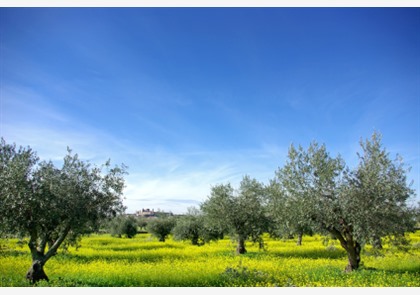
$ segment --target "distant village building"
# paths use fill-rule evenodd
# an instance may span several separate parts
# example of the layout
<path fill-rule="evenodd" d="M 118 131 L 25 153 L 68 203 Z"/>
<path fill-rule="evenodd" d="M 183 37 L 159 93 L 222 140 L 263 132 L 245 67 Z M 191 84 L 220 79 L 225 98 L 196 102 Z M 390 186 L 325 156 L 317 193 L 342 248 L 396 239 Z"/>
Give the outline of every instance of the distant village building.
<path fill-rule="evenodd" d="M 137 211 L 136 214 L 137 216 L 142 217 L 156 217 L 156 213 L 153 208 L 152 210 L 151 210 L 147 208 L 148 209 L 142 209 L 141 211 Z"/>
<path fill-rule="evenodd" d="M 133 214 L 137 217 L 152 218 L 166 217 L 169 216 L 173 216 L 175 215 L 171 212 L 165 212 L 158 209 L 156 212 L 154 209 L 148 209 L 150 208 L 144 209 L 144 207 L 141 211 L 137 211 Z"/>

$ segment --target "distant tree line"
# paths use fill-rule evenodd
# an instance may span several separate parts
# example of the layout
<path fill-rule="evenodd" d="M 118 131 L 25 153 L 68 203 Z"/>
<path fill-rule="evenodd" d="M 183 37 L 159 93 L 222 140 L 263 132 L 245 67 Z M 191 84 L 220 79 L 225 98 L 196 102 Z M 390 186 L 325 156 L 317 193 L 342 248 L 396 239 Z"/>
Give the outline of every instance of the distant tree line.
<path fill-rule="evenodd" d="M 264 249 L 263 233 L 278 238 L 297 238 L 297 244 L 301 246 L 304 235 L 319 234 L 335 238 L 347 253 L 348 263 L 345 270 L 352 271 L 359 268 L 361 260 L 361 251 L 366 243 L 380 249 L 385 238 L 397 245 L 407 244 L 407 233 L 413 232 L 420 221 L 420 206 L 412 204 L 415 194 L 407 178 L 409 169 L 398 154 L 393 160 L 382 144 L 381 134 L 374 132 L 370 139 L 360 141 L 361 152 L 357 153 L 358 163 L 354 168 L 348 168 L 340 155 L 332 157 L 325 146 L 312 141 L 306 149 L 292 144 L 289 148 L 286 163 L 275 171 L 273 178 L 265 184 L 246 174 L 236 189 L 229 183 L 214 185 L 205 201 L 200 204 L 199 208 L 191 207 L 185 215 L 141 218 L 124 214 L 125 209 L 122 205 L 122 194 L 126 169 L 124 165 L 111 167 L 109 160 L 100 168 L 84 162 L 69 150 L 62 167 L 57 169 L 51 162 L 40 162 L 33 150 L 8 144 L 2 138 L 0 146 L 0 234 L 4 237 L 12 234 L 28 238 L 33 261 L 26 277 L 33 282 L 48 278 L 42 269 L 45 263 L 56 254 L 59 247 L 75 243 L 81 235 L 104 230 L 117 237 L 133 238 L 138 232 L 149 232 L 163 243 L 171 234 L 174 240 L 188 240 L 199 246 L 228 236 L 236 241 L 236 253 L 246 254 L 246 242 L 258 243 Z"/>

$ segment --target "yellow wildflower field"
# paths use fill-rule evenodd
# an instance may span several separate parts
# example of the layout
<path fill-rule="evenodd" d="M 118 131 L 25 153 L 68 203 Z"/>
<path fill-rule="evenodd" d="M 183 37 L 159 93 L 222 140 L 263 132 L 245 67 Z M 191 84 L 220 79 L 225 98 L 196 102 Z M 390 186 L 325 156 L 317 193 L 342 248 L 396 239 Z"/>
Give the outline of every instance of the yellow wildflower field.
<path fill-rule="evenodd" d="M 51 281 L 47 282 L 43 281 L 37 284 L 43 287 L 228 287 L 414 287 L 420 287 L 420 232 L 410 235 L 410 245 L 402 249 L 397 249 L 385 243 L 383 250 L 376 250 L 367 245 L 362 252 L 362 265 L 359 270 L 349 273 L 343 272 L 347 262 L 346 254 L 337 241 L 332 240 L 326 241 L 320 236 L 305 236 L 302 246 L 297 246 L 295 240 L 276 240 L 266 236 L 264 239 L 265 249 L 260 249 L 258 244 L 247 243 L 247 253 L 242 255 L 235 254 L 235 244 L 229 238 L 201 246 L 194 246 L 187 242 L 174 241 L 170 238 L 165 242 L 159 242 L 148 234 L 140 234 L 131 239 L 110 237 L 110 235 L 94 235 L 82 238 L 79 249 L 70 247 L 67 251 L 61 251 L 47 262 L 44 268 Z M 30 286 L 25 278 L 25 274 L 31 263 L 30 253 L 26 244 L 15 239 L 1 240 L 0 265 L 0 287 L 19 287 Z"/>

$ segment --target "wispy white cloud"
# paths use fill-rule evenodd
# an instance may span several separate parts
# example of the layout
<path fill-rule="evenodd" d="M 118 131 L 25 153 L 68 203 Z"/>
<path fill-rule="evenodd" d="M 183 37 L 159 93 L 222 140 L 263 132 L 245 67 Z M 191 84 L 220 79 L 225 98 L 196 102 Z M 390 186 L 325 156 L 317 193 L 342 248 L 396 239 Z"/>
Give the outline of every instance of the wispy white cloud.
<path fill-rule="evenodd" d="M 269 169 L 266 158 L 271 157 L 268 162 L 273 165 L 274 159 L 271 155 L 262 150 L 253 152 L 243 151 L 235 154 L 219 153 L 212 151 L 195 153 L 175 154 L 171 155 L 179 165 L 174 169 L 170 164 L 166 167 L 158 158 L 154 157 L 152 162 L 161 167 L 161 169 L 155 169 L 154 166 L 143 167 L 139 164 L 137 171 L 144 171 L 132 174 L 127 177 L 127 187 L 125 193 L 126 199 L 125 203 L 130 209 L 150 207 L 154 204 L 160 204 L 160 209 L 177 213 L 185 212 L 188 207 L 192 205 L 197 206 L 206 199 L 210 192 L 212 186 L 219 184 L 223 184 L 230 183 L 236 187 L 244 175 L 247 174 L 261 181 L 266 182 L 274 175 L 274 165 Z M 172 157 L 167 153 L 167 158 Z"/>
<path fill-rule="evenodd" d="M 128 207 L 128 211 L 139 210 L 142 208 L 151 207 L 155 209 L 161 209 L 167 211 L 171 211 L 175 213 L 181 213 L 186 212 L 186 207 L 193 205 L 198 205 L 208 195 L 210 188 L 209 184 L 213 181 L 212 177 L 208 177 L 199 179 L 196 177 L 203 172 L 190 171 L 189 173 L 181 175 L 174 173 L 170 175 L 155 176 L 144 173 L 141 175 L 128 176 L 127 181 L 127 186 L 125 192 L 125 203 Z M 184 200 L 189 200 L 188 205 Z"/>
<path fill-rule="evenodd" d="M 30 121 L 40 123 L 50 120 L 56 123 L 64 123 L 68 122 L 68 117 L 58 112 L 49 104 L 47 99 L 34 90 L 28 87 L 19 87 L 12 85 L 6 85 L 2 82 L 1 93 L 2 123 L 13 122 L 14 124 L 25 121 Z"/>
<path fill-rule="evenodd" d="M 51 106 L 45 98 L 30 89 L 29 88 L 7 88 L 2 97 L 2 103 L 7 113 L 0 127 L 0 135 L 8 141 L 24 146 L 31 146 L 43 160 L 62 161 L 68 146 L 83 159 L 99 165 L 110 158 L 113 164 L 127 164 L 129 173 L 126 177 L 125 202 L 129 213 L 147 207 L 180 213 L 186 212 L 187 208 L 191 206 L 197 206 L 208 197 L 212 185 L 229 182 L 236 186 L 245 174 L 255 177 L 262 181 L 267 181 L 279 164 L 277 160 L 283 156 L 284 148 L 266 144 L 257 150 L 239 150 L 228 152 L 203 149 L 195 149 L 176 151 L 163 147 L 155 146 L 141 147 L 132 139 L 126 139 L 111 135 L 104 131 L 87 125 Z M 26 104 L 31 100 L 35 104 Z"/>

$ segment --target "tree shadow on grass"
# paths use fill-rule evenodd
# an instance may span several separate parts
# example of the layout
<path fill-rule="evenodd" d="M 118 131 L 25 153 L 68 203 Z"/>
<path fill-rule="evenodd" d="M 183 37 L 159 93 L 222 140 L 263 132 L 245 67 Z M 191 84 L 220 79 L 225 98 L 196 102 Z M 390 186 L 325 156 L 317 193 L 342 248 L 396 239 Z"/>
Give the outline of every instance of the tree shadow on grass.
<path fill-rule="evenodd" d="M 131 254 L 125 255 L 102 255 L 104 254 L 90 255 L 88 256 L 75 253 L 61 253 L 53 258 L 55 259 L 63 261 L 63 263 L 69 262 L 84 263 L 89 263 L 97 261 L 104 261 L 109 263 L 114 262 L 122 263 L 127 262 L 127 263 L 140 262 L 151 262 L 156 263 L 168 258 L 167 256 L 160 254 L 152 253 L 154 254 L 140 255 L 129 255 Z M 171 254 L 171 259 L 181 259 L 184 258 L 180 255 L 175 255 Z"/>
<path fill-rule="evenodd" d="M 404 274 L 408 273 L 413 274 L 418 274 L 418 275 L 420 279 L 420 265 L 410 266 L 405 267 L 397 269 L 393 269 L 393 270 L 378 268 L 366 266 L 362 265 L 357 271 L 373 272 L 371 273 L 378 272 L 389 274 Z"/>
<path fill-rule="evenodd" d="M 283 252 L 279 251 L 274 251 L 270 253 L 270 256 L 281 258 L 315 259 L 342 259 L 347 257 L 345 251 L 340 249 L 331 250 L 313 249 L 311 250 L 307 250 L 287 251 Z"/>
<path fill-rule="evenodd" d="M 137 251 L 146 250 L 175 249 L 182 249 L 185 247 L 182 245 L 178 245 L 162 243 L 158 245 L 150 245 L 126 246 L 122 247 L 120 246 L 108 249 L 116 252 L 129 251 Z M 102 248 L 98 248 L 99 251 Z"/>

